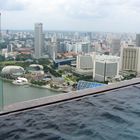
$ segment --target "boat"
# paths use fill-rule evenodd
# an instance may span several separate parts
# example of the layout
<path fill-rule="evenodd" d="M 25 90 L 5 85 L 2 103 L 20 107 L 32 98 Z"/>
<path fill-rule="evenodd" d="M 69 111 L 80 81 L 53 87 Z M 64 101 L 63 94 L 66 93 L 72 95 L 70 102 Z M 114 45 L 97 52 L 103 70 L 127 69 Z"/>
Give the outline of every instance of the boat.
<path fill-rule="evenodd" d="M 29 84 L 27 79 L 25 78 L 19 77 L 11 83 L 14 83 L 12 84 L 19 85 L 25 85 Z"/>

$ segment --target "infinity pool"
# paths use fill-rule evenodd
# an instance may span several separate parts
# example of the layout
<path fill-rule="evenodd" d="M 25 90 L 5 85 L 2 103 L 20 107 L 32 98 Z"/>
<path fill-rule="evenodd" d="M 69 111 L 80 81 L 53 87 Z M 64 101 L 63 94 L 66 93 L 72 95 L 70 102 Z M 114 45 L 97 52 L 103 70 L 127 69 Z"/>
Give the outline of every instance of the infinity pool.
<path fill-rule="evenodd" d="M 73 101 L 65 102 L 58 104 L 39 108 L 28 111 L 6 116 L 0 117 L 0 139 L 3 140 L 28 140 L 26 139 L 33 140 L 140 140 L 140 85 L 135 86 L 130 86 L 126 88 L 122 88 L 117 90 L 111 91 L 105 94 L 101 94 L 89 96 L 79 99 Z"/>

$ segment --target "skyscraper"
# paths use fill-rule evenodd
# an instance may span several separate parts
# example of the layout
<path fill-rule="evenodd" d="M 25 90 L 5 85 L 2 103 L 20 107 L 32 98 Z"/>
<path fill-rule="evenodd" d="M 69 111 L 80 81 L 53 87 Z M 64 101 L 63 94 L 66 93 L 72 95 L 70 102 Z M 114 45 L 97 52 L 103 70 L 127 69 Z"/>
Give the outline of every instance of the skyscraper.
<path fill-rule="evenodd" d="M 51 41 L 49 51 L 49 55 L 51 59 L 55 61 L 57 54 L 57 37 L 55 33 L 54 33 L 52 37 L 51 36 Z"/>
<path fill-rule="evenodd" d="M 136 34 L 136 47 L 140 47 L 140 34 Z"/>
<path fill-rule="evenodd" d="M 95 54 L 92 55 L 86 54 L 82 55 L 78 55 L 77 58 L 77 63 L 76 68 L 79 69 L 87 70 L 90 69 L 94 69 L 94 68 Z"/>
<path fill-rule="evenodd" d="M 42 57 L 42 51 L 44 44 L 44 40 L 43 27 L 42 23 L 36 23 L 35 26 L 35 32 L 34 36 L 35 44 L 35 58 L 38 59 Z"/>
<path fill-rule="evenodd" d="M 119 57 L 106 55 L 102 55 L 104 56 L 97 56 L 95 66 L 95 75 L 94 80 L 97 81 L 104 82 L 108 79 L 107 78 L 111 77 L 109 78 L 114 78 L 114 77 L 119 75 Z M 106 59 L 103 59 L 104 58 Z"/>
<path fill-rule="evenodd" d="M 122 65 L 121 66 L 121 70 L 124 71 L 129 70 L 134 71 L 138 73 L 140 73 L 140 60 L 139 62 L 140 58 L 140 47 L 126 47 L 128 48 L 123 48 L 121 54 L 121 61 Z"/>
<path fill-rule="evenodd" d="M 113 39 L 112 40 L 111 45 L 111 49 L 112 51 L 111 50 L 112 55 L 114 55 L 119 56 L 120 54 L 121 40 L 116 38 L 115 38 Z"/>

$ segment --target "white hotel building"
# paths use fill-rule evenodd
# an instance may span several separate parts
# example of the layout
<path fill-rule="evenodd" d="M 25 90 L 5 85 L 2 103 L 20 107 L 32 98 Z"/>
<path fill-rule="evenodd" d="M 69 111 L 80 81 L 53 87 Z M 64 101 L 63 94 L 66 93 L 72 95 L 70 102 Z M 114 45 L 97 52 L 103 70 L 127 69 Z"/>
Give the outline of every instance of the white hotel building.
<path fill-rule="evenodd" d="M 77 62 L 76 71 L 80 73 L 81 74 L 86 75 L 84 74 L 88 75 L 92 75 L 94 80 L 98 81 L 103 82 L 109 77 L 112 78 L 119 75 L 119 69 L 120 61 L 120 57 L 107 55 L 97 55 L 94 53 L 92 54 L 78 55 L 77 58 Z"/>
<path fill-rule="evenodd" d="M 117 76 L 118 78 L 119 74 L 120 58 L 120 57 L 108 55 L 98 55 L 96 56 L 95 71 L 94 80 L 102 82 L 103 80 L 103 82 L 107 80 L 107 78 L 113 78 Z"/>

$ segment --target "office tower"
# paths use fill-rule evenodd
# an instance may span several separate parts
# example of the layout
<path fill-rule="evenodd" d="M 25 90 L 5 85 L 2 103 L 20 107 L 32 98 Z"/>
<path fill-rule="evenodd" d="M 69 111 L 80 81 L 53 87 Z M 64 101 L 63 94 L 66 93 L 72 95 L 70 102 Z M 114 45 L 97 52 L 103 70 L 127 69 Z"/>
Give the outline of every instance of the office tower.
<path fill-rule="evenodd" d="M 82 52 L 85 53 L 89 53 L 90 51 L 90 43 L 86 42 L 82 43 Z"/>
<path fill-rule="evenodd" d="M 111 51 L 112 55 L 114 55 L 119 56 L 120 54 L 121 40 L 119 39 L 112 39 L 111 46 Z"/>
<path fill-rule="evenodd" d="M 77 58 L 76 72 L 84 75 L 90 75 L 92 74 L 94 80 L 102 82 L 106 81 L 107 77 L 114 78 L 114 77 L 119 75 L 119 69 L 120 61 L 120 57 L 108 55 L 96 55 L 96 53 L 92 53 L 94 54 L 86 55 L 78 55 Z"/>
<path fill-rule="evenodd" d="M 140 47 L 126 47 L 128 48 L 123 48 L 121 54 L 121 69 L 122 71 L 126 71 L 129 70 L 134 71 L 138 73 L 140 73 Z"/>
<path fill-rule="evenodd" d="M 87 32 L 87 36 L 88 36 L 90 42 L 92 39 L 92 32 Z"/>
<path fill-rule="evenodd" d="M 52 37 L 51 35 L 51 40 L 49 41 L 47 47 L 48 45 L 48 52 L 49 58 L 53 60 L 54 62 L 57 56 L 57 38 L 55 33 Z"/>
<path fill-rule="evenodd" d="M 76 32 L 74 34 L 74 41 L 77 41 L 79 38 L 79 34 L 80 33 Z"/>
<path fill-rule="evenodd" d="M 54 33 L 51 39 L 51 44 L 50 57 L 51 57 L 54 62 L 57 56 L 57 38 L 56 33 Z"/>
<path fill-rule="evenodd" d="M 53 43 L 56 43 L 57 41 L 57 37 L 55 32 L 51 38 L 51 42 Z"/>
<path fill-rule="evenodd" d="M 137 34 L 136 37 L 136 47 L 140 47 L 140 34 Z"/>
<path fill-rule="evenodd" d="M 108 79 L 106 78 L 112 78 L 116 76 L 117 76 L 118 72 L 117 74 L 118 67 L 118 63 L 116 62 L 109 62 L 101 61 L 97 61 L 96 64 L 95 71 L 95 75 L 94 79 L 95 81 L 104 82 Z M 112 68 L 113 66 L 113 70 Z"/>
<path fill-rule="evenodd" d="M 66 43 L 66 51 L 69 52 L 73 51 L 73 44 L 69 42 L 70 43 Z"/>
<path fill-rule="evenodd" d="M 55 43 L 52 44 L 49 44 L 48 48 L 48 52 L 49 58 L 53 60 L 54 62 L 57 57 L 57 47 Z"/>
<path fill-rule="evenodd" d="M 35 33 L 34 37 L 35 41 L 35 58 L 38 59 L 42 57 L 42 51 L 44 44 L 44 40 L 43 27 L 42 23 L 36 23 L 35 26 Z"/>
<path fill-rule="evenodd" d="M 51 56 L 53 61 L 55 61 L 55 60 L 57 56 L 57 46 L 54 42 L 52 45 L 52 56 Z"/>
<path fill-rule="evenodd" d="M 13 44 L 9 44 L 8 46 L 7 44 L 7 51 L 9 52 L 13 52 Z"/>
<path fill-rule="evenodd" d="M 76 65 L 76 73 L 80 74 L 85 76 L 85 75 L 89 76 L 93 76 L 94 75 L 95 65 L 95 61 L 96 53 L 94 52 L 93 54 L 89 54 L 79 55 L 77 56 Z"/>
<path fill-rule="evenodd" d="M 77 43 L 72 43 L 72 51 L 75 53 L 81 53 L 82 51 L 82 44 L 79 42 L 75 42 Z"/>
<path fill-rule="evenodd" d="M 83 55 L 78 55 L 77 58 L 77 63 L 76 68 L 79 69 L 84 69 L 82 70 L 86 69 L 84 70 L 93 69 L 94 65 L 93 65 L 95 60 L 94 57 L 94 55 L 90 55 L 87 54 Z"/>
<path fill-rule="evenodd" d="M 114 77 L 119 75 L 119 64 L 120 58 L 115 56 L 104 55 L 100 56 L 98 56 L 100 55 L 96 56 L 95 71 L 95 76 L 94 78 L 93 76 L 94 80 L 102 82 L 104 82 L 108 79 L 106 78 L 114 78 Z"/>
<path fill-rule="evenodd" d="M 66 43 L 64 42 L 60 42 L 59 40 L 58 45 L 58 53 L 65 53 L 66 51 Z"/>

